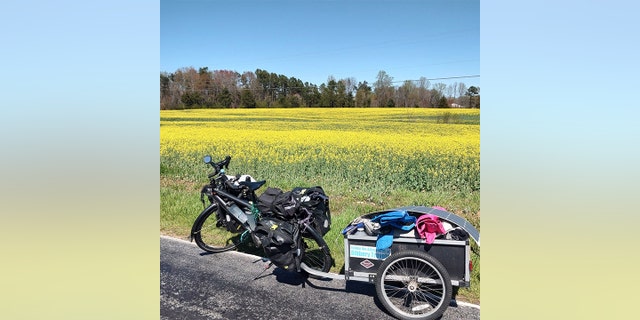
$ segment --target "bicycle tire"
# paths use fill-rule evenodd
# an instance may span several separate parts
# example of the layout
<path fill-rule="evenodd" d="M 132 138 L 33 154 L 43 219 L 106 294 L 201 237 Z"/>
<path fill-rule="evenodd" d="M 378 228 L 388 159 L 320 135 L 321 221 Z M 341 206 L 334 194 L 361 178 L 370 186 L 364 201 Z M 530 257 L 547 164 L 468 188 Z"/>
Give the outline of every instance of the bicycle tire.
<path fill-rule="evenodd" d="M 385 260 L 378 269 L 375 281 L 376 293 L 385 308 L 394 316 L 403 319 L 436 319 L 441 316 L 448 307 L 451 299 L 452 291 L 450 276 L 442 264 L 436 259 L 424 252 L 412 250 L 413 251 L 402 251 L 392 255 Z"/>
<path fill-rule="evenodd" d="M 303 237 L 302 238 L 304 251 L 302 261 L 304 263 L 310 268 L 322 272 L 329 272 L 333 262 L 328 245 L 323 238 L 312 226 L 308 225 Z M 310 277 L 316 277 L 313 275 L 309 274 Z"/>
<path fill-rule="evenodd" d="M 235 249 L 241 242 L 241 232 L 230 232 L 223 221 L 218 221 L 218 210 L 217 206 L 211 206 L 203 211 L 196 220 L 192 228 L 192 237 L 200 248 L 205 251 L 213 253 L 216 253 L 228 251 Z"/>

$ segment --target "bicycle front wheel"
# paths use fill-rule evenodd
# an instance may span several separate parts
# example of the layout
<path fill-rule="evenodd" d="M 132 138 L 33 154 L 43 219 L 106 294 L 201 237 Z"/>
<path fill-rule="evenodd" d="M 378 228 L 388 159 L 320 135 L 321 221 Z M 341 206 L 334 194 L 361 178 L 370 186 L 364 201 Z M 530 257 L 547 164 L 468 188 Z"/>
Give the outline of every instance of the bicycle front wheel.
<path fill-rule="evenodd" d="M 227 224 L 232 221 L 224 221 L 225 214 L 221 213 L 215 208 L 211 207 L 201 213 L 194 223 L 192 230 L 192 236 L 198 246 L 207 252 L 216 253 L 232 250 L 236 248 L 241 242 L 241 235 L 244 228 L 238 224 Z M 233 225 L 232 232 L 228 230 L 227 225 Z"/>

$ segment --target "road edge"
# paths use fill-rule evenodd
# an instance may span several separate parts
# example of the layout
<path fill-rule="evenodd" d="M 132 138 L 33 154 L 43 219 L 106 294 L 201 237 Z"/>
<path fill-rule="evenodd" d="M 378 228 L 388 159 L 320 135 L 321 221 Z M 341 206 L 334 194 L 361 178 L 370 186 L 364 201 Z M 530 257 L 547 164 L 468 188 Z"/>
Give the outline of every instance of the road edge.
<path fill-rule="evenodd" d="M 175 241 L 183 242 L 190 245 L 197 246 L 194 242 L 189 241 L 179 238 L 177 238 L 165 235 L 160 235 L 160 238 L 162 238 Z M 473 308 L 480 310 L 480 305 L 478 305 L 462 301 L 456 301 L 457 306 L 463 306 Z M 242 252 L 234 251 L 228 251 L 228 253 L 236 254 L 241 255 L 252 258 L 257 258 L 261 259 L 262 257 Z"/>
<path fill-rule="evenodd" d="M 160 238 L 164 238 L 166 239 L 173 240 L 186 243 L 194 246 L 198 246 L 195 243 L 190 241 L 165 235 L 160 235 Z M 228 253 L 240 255 L 247 257 L 253 258 L 262 259 L 263 257 L 258 256 L 247 253 L 246 253 L 233 250 L 225 252 Z"/>

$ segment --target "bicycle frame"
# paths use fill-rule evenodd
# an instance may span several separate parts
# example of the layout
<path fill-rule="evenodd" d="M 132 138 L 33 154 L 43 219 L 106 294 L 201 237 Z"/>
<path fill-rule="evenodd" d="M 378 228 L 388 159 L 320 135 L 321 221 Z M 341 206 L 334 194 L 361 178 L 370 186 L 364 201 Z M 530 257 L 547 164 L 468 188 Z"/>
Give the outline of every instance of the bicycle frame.
<path fill-rule="evenodd" d="M 224 211 L 232 216 L 246 228 L 250 232 L 254 232 L 256 225 L 256 220 L 254 216 L 246 214 L 242 209 L 247 209 L 251 210 L 253 205 L 247 201 L 239 198 L 221 190 L 214 189 L 212 193 L 213 198 Z M 233 203 L 232 205 L 228 205 L 220 196 L 230 199 Z"/>

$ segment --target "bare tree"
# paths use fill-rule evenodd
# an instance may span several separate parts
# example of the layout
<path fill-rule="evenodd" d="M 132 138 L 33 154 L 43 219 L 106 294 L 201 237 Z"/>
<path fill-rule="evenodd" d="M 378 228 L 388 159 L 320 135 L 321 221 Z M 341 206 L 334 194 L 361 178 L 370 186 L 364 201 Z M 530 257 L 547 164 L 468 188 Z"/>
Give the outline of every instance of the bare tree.
<path fill-rule="evenodd" d="M 355 107 L 370 107 L 371 105 L 372 89 L 365 80 L 364 82 L 358 84 L 358 86 L 355 97 Z"/>
<path fill-rule="evenodd" d="M 240 83 L 240 74 L 234 71 L 226 70 L 217 70 L 213 72 L 212 79 L 213 89 L 216 95 L 215 98 L 216 102 L 221 104 L 224 106 L 239 107 L 240 97 L 238 88 Z M 221 103 L 220 99 L 223 99 Z"/>
<path fill-rule="evenodd" d="M 433 85 L 433 89 L 441 96 L 444 96 L 446 91 L 447 85 L 443 83 L 437 83 Z"/>
<path fill-rule="evenodd" d="M 417 105 L 416 97 L 416 93 L 417 89 L 413 81 L 409 80 L 406 80 L 401 87 L 398 88 L 397 92 L 396 105 L 403 107 L 413 107 Z"/>
<path fill-rule="evenodd" d="M 394 94 L 394 89 L 392 85 L 393 78 L 386 73 L 386 72 L 382 70 L 378 73 L 376 82 L 374 84 L 375 101 L 376 101 L 374 105 L 379 107 L 390 106 L 394 104 L 393 98 Z"/>
<path fill-rule="evenodd" d="M 357 88 L 357 82 L 355 77 L 347 77 L 349 78 L 342 79 L 339 81 L 344 83 L 346 94 L 349 95 L 353 96 Z"/>
<path fill-rule="evenodd" d="M 430 90 L 429 92 L 430 83 L 427 78 L 423 77 L 421 77 L 418 81 L 418 89 L 417 87 L 418 95 L 418 106 L 423 107 L 429 107 L 430 105 Z"/>
<path fill-rule="evenodd" d="M 174 75 L 174 79 L 178 84 L 182 92 L 183 93 L 189 91 L 196 90 L 198 80 L 199 76 L 198 72 L 192 67 L 188 67 L 186 68 L 182 68 L 177 70 Z"/>
<path fill-rule="evenodd" d="M 193 67 L 179 68 L 173 75 L 173 80 L 170 84 L 169 87 L 171 98 L 171 104 L 178 108 L 182 100 L 182 96 L 188 93 L 196 92 L 199 75 L 197 71 Z"/>
<path fill-rule="evenodd" d="M 462 83 L 458 83 L 457 90 L 457 95 L 459 98 L 463 97 L 467 90 L 466 84 L 461 82 Z"/>
<path fill-rule="evenodd" d="M 447 85 L 446 90 L 446 95 L 448 98 L 452 98 L 454 95 L 456 91 L 455 88 L 457 85 L 457 83 L 453 84 L 451 84 Z"/>

